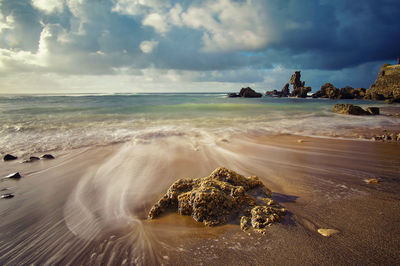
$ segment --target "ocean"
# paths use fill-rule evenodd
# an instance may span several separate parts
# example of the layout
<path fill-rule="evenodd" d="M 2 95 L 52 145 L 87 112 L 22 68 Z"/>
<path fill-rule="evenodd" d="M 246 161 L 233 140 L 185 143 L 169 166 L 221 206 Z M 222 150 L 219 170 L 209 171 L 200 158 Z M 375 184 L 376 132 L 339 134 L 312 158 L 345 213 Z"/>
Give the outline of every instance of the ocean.
<path fill-rule="evenodd" d="M 150 142 L 155 138 L 166 138 L 170 136 L 179 136 L 193 142 L 228 138 L 233 135 L 248 134 L 270 135 L 275 134 L 293 134 L 329 137 L 351 136 L 353 129 L 372 128 L 378 129 L 398 124 L 396 118 L 385 116 L 363 117 L 338 115 L 331 112 L 334 103 L 354 103 L 363 107 L 383 105 L 375 102 L 366 101 L 286 98 L 227 98 L 225 93 L 141 93 L 137 94 L 101 94 L 39 95 L 0 95 L 0 153 L 14 153 L 20 156 L 55 150 L 66 150 L 88 146 L 108 144 L 122 142 L 143 143 Z"/>

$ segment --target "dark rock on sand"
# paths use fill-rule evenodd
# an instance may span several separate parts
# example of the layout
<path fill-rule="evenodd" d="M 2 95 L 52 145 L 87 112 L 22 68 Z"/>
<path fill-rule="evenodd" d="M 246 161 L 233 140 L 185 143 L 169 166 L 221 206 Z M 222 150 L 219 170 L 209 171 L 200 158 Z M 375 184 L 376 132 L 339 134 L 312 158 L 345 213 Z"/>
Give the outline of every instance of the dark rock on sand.
<path fill-rule="evenodd" d="M 369 107 L 365 110 L 368 112 L 372 115 L 379 115 L 380 113 L 380 109 L 377 107 Z"/>
<path fill-rule="evenodd" d="M 41 156 L 41 158 L 46 159 L 55 159 L 55 157 L 53 155 L 49 154 L 45 154 Z"/>
<path fill-rule="evenodd" d="M 4 161 L 9 161 L 18 159 L 18 157 L 16 156 L 14 156 L 10 154 L 6 154 L 3 158 Z"/>
<path fill-rule="evenodd" d="M 249 87 L 245 88 L 242 88 L 239 93 L 240 98 L 241 97 L 248 98 L 258 98 L 262 97 L 262 94 L 260 93 L 258 93 Z"/>
<path fill-rule="evenodd" d="M 5 199 L 13 198 L 14 196 L 14 194 L 9 193 L 1 195 L 1 197 L 0 198 Z"/>
<path fill-rule="evenodd" d="M 365 99 L 378 100 L 391 100 L 388 102 L 400 102 L 400 64 L 395 65 L 385 64 L 381 68 L 376 79 L 375 83 L 370 86 L 365 95 Z"/>
<path fill-rule="evenodd" d="M 191 179 L 180 179 L 173 183 L 166 193 L 151 209 L 148 215 L 149 219 L 154 219 L 167 212 L 177 212 L 182 215 L 191 215 L 197 222 L 202 222 L 207 226 L 212 226 L 224 224 L 230 221 L 235 221 L 240 224 L 242 230 L 246 230 L 252 226 L 258 232 L 265 233 L 266 227 L 272 223 L 281 221 L 287 211 L 271 199 L 271 191 L 263 185 L 261 181 L 257 176 L 245 177 L 225 168 L 217 168 L 207 177 Z"/>
<path fill-rule="evenodd" d="M 32 156 L 28 159 L 23 161 L 22 163 L 29 163 L 34 162 L 40 160 L 40 158 L 38 157 Z"/>
<path fill-rule="evenodd" d="M 362 108 L 361 107 L 350 104 L 335 104 L 333 108 L 333 112 L 341 114 L 352 115 L 370 115 L 370 113 Z"/>
<path fill-rule="evenodd" d="M 18 179 L 22 177 L 21 176 L 19 172 L 15 172 L 17 173 L 13 173 L 6 176 L 6 178 L 14 179 Z"/>

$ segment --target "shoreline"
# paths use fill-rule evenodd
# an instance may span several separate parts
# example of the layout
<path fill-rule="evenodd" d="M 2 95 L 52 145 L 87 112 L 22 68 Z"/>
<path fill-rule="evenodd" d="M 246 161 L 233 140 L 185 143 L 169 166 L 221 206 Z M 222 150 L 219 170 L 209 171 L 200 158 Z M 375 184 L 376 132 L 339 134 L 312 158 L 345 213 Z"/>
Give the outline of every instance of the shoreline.
<path fill-rule="evenodd" d="M 18 181 L 0 182 L 1 187 L 9 186 L 16 193 L 14 198 L 0 200 L 0 233 L 0 262 L 5 264 L 85 262 L 89 264 L 112 262 L 116 264 L 129 263 L 147 264 L 212 263 L 262 264 L 267 263 L 283 264 L 288 262 L 326 264 L 339 263 L 393 263 L 398 260 L 396 236 L 400 232 L 396 225 L 400 219 L 397 213 L 400 184 L 398 173 L 400 165 L 394 158 L 400 158 L 397 143 L 366 142 L 287 135 L 236 138 L 215 143 L 199 143 L 197 148 L 175 136 L 157 140 L 149 144 L 139 144 L 123 143 L 72 151 L 53 160 L 22 164 L 15 162 L 1 162 L 1 176 L 17 170 L 24 176 Z M 174 180 L 184 177 L 205 177 L 217 166 L 224 166 L 246 176 L 257 174 L 273 192 L 273 198 L 289 211 L 284 223 L 272 226 L 265 236 L 243 233 L 235 223 L 209 228 L 187 217 L 172 214 L 150 222 L 145 219 L 147 212 Z M 339 230 L 339 234 L 326 238 L 315 232 L 319 228 L 333 228 Z M 379 177 L 382 181 L 376 185 L 366 183 L 365 179 Z"/>

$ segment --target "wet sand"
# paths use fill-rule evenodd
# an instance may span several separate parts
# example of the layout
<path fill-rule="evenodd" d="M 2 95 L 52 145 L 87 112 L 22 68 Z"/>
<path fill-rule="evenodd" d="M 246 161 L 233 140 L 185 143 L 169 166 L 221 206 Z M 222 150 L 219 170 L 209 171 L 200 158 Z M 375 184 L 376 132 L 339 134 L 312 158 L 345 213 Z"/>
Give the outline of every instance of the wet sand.
<path fill-rule="evenodd" d="M 3 180 L 0 184 L 1 194 L 14 192 L 15 198 L 0 200 L 0 265 L 43 264 L 104 265 L 138 264 L 145 265 L 228 264 L 232 265 L 299 264 L 377 264 L 394 265 L 400 263 L 400 194 L 400 144 L 279 135 L 266 137 L 251 136 L 221 140 L 191 142 L 180 136 L 155 139 L 151 142 L 139 144 L 128 143 L 82 149 L 56 155 L 57 159 L 23 164 L 18 161 L 0 163 L 0 177 L 19 170 L 23 177 L 19 180 Z M 271 226 L 266 235 L 242 232 L 237 224 L 208 228 L 188 217 L 172 214 L 153 221 L 146 220 L 146 215 L 151 206 L 168 188 L 173 181 L 183 177 L 204 177 L 221 165 L 246 176 L 258 175 L 273 192 L 273 198 L 290 211 L 284 223 Z M 340 233 L 325 238 L 317 232 L 317 228 L 333 228 Z M 369 184 L 364 181 L 371 178 L 380 178 L 379 184 Z"/>

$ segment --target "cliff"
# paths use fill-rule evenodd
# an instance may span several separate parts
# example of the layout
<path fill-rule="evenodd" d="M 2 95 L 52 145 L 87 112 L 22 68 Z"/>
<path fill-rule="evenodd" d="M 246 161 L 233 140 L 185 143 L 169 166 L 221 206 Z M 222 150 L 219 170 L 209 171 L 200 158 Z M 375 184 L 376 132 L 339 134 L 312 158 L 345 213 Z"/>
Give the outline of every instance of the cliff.
<path fill-rule="evenodd" d="M 381 67 L 378 76 L 374 84 L 367 90 L 365 98 L 369 99 L 380 100 L 388 99 L 393 101 L 400 102 L 400 65 L 392 65 L 386 64 Z"/>

